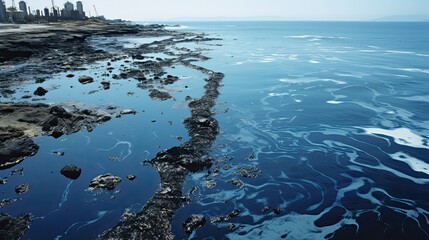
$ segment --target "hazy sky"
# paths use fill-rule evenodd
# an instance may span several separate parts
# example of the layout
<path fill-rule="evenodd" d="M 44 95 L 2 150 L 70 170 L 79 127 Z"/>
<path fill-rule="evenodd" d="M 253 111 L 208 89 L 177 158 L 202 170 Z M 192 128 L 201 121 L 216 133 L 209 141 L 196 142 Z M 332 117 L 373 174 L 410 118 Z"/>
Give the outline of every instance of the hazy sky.
<path fill-rule="evenodd" d="M 95 5 L 100 15 L 104 15 L 108 18 L 120 18 L 130 20 L 173 20 L 176 18 L 201 18 L 233 17 L 242 18 L 267 17 L 279 17 L 292 20 L 369 20 L 381 17 L 396 15 L 424 15 L 429 16 L 429 0 L 82 0 L 86 13 L 90 12 L 94 15 L 93 5 Z M 51 7 L 51 0 L 26 0 L 27 4 L 33 9 L 42 8 L 46 6 Z M 64 0 L 54 0 L 56 5 L 63 9 Z M 11 5 L 12 0 L 5 0 L 7 5 Z M 70 1 L 75 4 L 75 0 Z"/>

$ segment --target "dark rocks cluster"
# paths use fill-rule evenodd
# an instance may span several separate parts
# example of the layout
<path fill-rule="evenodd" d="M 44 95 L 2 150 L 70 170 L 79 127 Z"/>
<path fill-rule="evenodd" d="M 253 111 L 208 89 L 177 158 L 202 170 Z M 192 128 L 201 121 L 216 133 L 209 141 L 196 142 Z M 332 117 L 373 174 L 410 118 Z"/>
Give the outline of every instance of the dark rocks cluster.
<path fill-rule="evenodd" d="M 0 169 L 6 169 L 11 167 L 23 161 L 26 157 L 35 155 L 40 147 L 34 143 L 33 140 L 25 136 L 23 131 L 14 127 L 6 126 L 8 127 L 0 127 Z"/>
<path fill-rule="evenodd" d="M 100 175 L 91 180 L 88 190 L 91 191 L 98 189 L 113 190 L 122 180 L 120 177 L 112 175 L 113 174 L 107 173 L 109 174 Z"/>
<path fill-rule="evenodd" d="M 233 218 L 239 215 L 240 211 L 241 210 L 236 209 L 226 216 L 220 216 L 211 218 L 210 222 L 215 223 L 226 221 L 228 221 Z"/>
<path fill-rule="evenodd" d="M 189 216 L 182 225 L 183 225 L 183 228 L 186 233 L 191 233 L 196 229 L 202 226 L 206 223 L 206 220 L 204 216 L 202 215 L 194 214 L 190 216 Z"/>
<path fill-rule="evenodd" d="M 183 184 L 188 174 L 209 169 L 214 161 L 208 154 L 216 137 L 219 133 L 219 127 L 212 110 L 219 94 L 220 83 L 224 75 L 193 64 L 192 62 L 209 59 L 200 53 L 185 48 L 179 49 L 182 53 L 177 54 L 170 52 L 167 47 L 175 48 L 177 43 L 211 41 L 220 39 L 209 38 L 202 34 L 169 32 L 158 25 L 145 26 L 125 25 L 99 25 L 71 28 L 65 35 L 60 28 L 43 30 L 39 33 L 31 33 L 21 34 L 19 42 L 17 36 L 0 43 L 0 63 L 5 62 L 17 64 L 24 59 L 35 75 L 43 76 L 57 72 L 81 69 L 83 65 L 103 59 L 110 59 L 106 71 L 102 76 L 112 78 L 100 80 L 98 87 L 105 90 L 111 89 L 111 82 L 135 79 L 138 87 L 148 90 L 150 98 L 164 101 L 175 98 L 163 88 L 180 80 L 177 76 L 167 75 L 164 69 L 179 64 L 192 68 L 207 75 L 204 95 L 200 98 L 190 98 L 186 100 L 192 114 L 184 120 L 184 124 L 189 133 L 189 140 L 178 146 L 160 152 L 146 164 L 154 166 L 160 174 L 161 187 L 140 212 L 130 215 L 116 226 L 100 235 L 100 239 L 173 239 L 171 224 L 175 211 L 187 202 L 182 192 Z M 5 108 L 0 108 L 0 117 L 21 111 L 19 121 L 41 127 L 42 133 L 56 137 L 75 132 L 85 128 L 90 131 L 97 124 L 110 120 L 110 115 L 102 114 L 95 110 L 79 109 L 73 106 L 53 106 L 45 104 L 15 103 L 8 103 Z M 105 36 L 133 34 L 155 37 L 160 36 L 171 35 L 171 38 L 142 45 L 136 49 L 119 49 L 133 59 L 131 67 L 124 67 L 114 74 L 111 62 L 125 59 L 108 51 L 92 48 L 87 42 L 91 35 Z M 0 169 L 10 167 L 18 163 L 28 156 L 34 155 L 39 148 L 24 132 L 14 128 L 1 130 L 0 135 L 15 152 L 0 153 Z M 114 190 L 123 179 L 111 174 L 103 174 L 91 180 L 88 190 Z M 27 73 L 22 68 L 5 75 L 0 87 L 5 94 L 12 94 L 8 87 L 17 79 L 24 79 Z M 183 223 L 184 230 L 189 233 L 205 224 L 206 220 L 203 215 L 192 215 Z M 74 165 L 67 165 L 59 172 L 67 178 L 78 179 L 82 170 Z M 82 84 L 90 84 L 95 87 L 93 76 L 80 76 L 77 80 Z M 165 59 L 144 56 L 145 54 L 161 52 L 174 57 Z M 226 216 L 218 218 L 222 221 L 226 221 L 238 215 L 239 211 L 237 210 Z M 40 86 L 33 93 L 37 96 L 44 96 L 48 91 Z M 132 109 L 124 109 L 116 117 L 138 113 Z M 245 186 L 240 180 L 235 179 L 230 182 L 238 187 Z M 56 37 L 41 38 L 43 31 Z M 68 81 L 75 78 L 75 74 L 67 74 Z M 130 174 L 127 179 L 131 181 L 137 177 Z M 34 108 L 34 111 L 23 112 Z M 16 145 L 24 145 L 21 149 Z M 24 186 L 18 191 L 25 190 Z M 50 51 L 55 48 L 59 51 Z M 15 220 L 14 224 L 19 225 Z"/>
<path fill-rule="evenodd" d="M 111 119 L 110 115 L 93 111 L 87 109 L 81 110 L 73 106 L 66 110 L 63 106 L 53 106 L 46 104 L 36 104 L 23 102 L 19 103 L 14 103 L 2 102 L 0 105 L 0 120 L 6 125 L 0 124 L 0 169 L 8 168 L 17 164 L 29 156 L 36 154 L 39 147 L 33 141 L 30 136 L 25 134 L 21 127 L 16 127 L 11 124 L 5 124 L 14 120 L 14 124 L 21 123 L 26 127 L 30 126 L 32 130 L 41 129 L 41 134 L 50 135 L 57 138 L 65 134 L 71 134 L 85 128 L 90 132 L 96 125 Z"/>
<path fill-rule="evenodd" d="M 100 236 L 101 239 L 128 239 L 132 238 L 145 239 L 173 239 L 174 237 L 171 231 L 171 221 L 173 218 L 175 210 L 182 206 L 186 202 L 186 198 L 183 196 L 182 189 L 185 178 L 189 173 L 201 171 L 210 168 L 213 163 L 213 159 L 207 155 L 219 131 L 219 127 L 217 122 L 211 109 L 214 105 L 219 93 L 220 82 L 224 76 L 222 73 L 216 73 L 212 71 L 182 60 L 182 64 L 202 72 L 208 75 L 206 82 L 204 95 L 198 99 L 192 99 L 188 104 L 192 115 L 184 120 L 184 124 L 190 135 L 190 139 L 181 145 L 160 152 L 151 160 L 147 162 L 156 168 L 160 175 L 161 181 L 161 185 L 159 189 L 140 212 L 126 219 Z M 201 217 L 190 219 L 186 229 L 192 230 L 202 222 Z"/>
<path fill-rule="evenodd" d="M 28 214 L 23 214 L 16 217 L 13 217 L 6 214 L 0 213 L 0 238 L 3 239 L 9 239 L 13 240 L 16 239 L 20 239 L 22 238 L 29 227 L 31 223 L 31 216 Z"/>

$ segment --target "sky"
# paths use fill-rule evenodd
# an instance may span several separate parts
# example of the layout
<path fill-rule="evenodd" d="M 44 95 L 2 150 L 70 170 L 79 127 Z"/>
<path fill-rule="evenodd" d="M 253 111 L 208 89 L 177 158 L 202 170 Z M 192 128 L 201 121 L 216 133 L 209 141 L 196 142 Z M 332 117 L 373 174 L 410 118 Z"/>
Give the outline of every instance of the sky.
<path fill-rule="evenodd" d="M 214 19 L 237 18 L 237 20 L 243 19 L 258 19 L 275 18 L 289 20 L 318 20 L 329 21 L 333 20 L 346 21 L 372 20 L 383 17 L 399 15 L 414 16 L 426 16 L 429 20 L 429 0 L 82 0 L 87 16 L 90 11 L 93 16 L 95 11 L 92 5 L 95 5 L 99 14 L 111 19 L 119 18 L 127 20 L 139 21 L 154 20 L 168 20 L 199 19 L 203 20 L 206 18 Z M 41 9 L 47 6 L 52 7 L 51 0 L 25 0 L 32 10 Z M 54 0 L 56 6 L 63 8 L 65 0 Z M 5 0 L 7 6 L 11 5 L 12 0 Z M 19 0 L 14 0 L 17 4 Z M 75 0 L 70 1 L 75 4 Z"/>

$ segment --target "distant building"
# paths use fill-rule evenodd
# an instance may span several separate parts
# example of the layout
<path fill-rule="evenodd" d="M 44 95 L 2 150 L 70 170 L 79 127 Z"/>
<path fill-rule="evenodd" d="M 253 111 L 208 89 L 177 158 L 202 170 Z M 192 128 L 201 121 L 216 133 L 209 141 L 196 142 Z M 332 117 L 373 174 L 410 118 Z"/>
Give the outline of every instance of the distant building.
<path fill-rule="evenodd" d="M 20 1 L 19 4 L 19 9 L 23 12 L 25 16 L 28 16 L 27 7 L 27 6 L 26 2 L 22 1 Z"/>
<path fill-rule="evenodd" d="M 61 11 L 62 15 L 62 17 L 68 19 L 72 18 L 74 9 L 74 5 L 71 2 L 67 1 L 64 5 L 64 9 Z"/>
<path fill-rule="evenodd" d="M 77 1 L 76 4 L 76 8 L 79 13 L 80 17 L 83 17 L 81 18 L 85 17 L 85 12 L 83 10 L 83 5 L 81 1 Z"/>
<path fill-rule="evenodd" d="M 67 11 L 71 11 L 70 12 L 74 10 L 74 6 L 71 2 L 67 1 L 64 5 L 64 9 Z"/>
<path fill-rule="evenodd" d="M 9 22 L 16 23 L 25 23 L 26 19 L 25 20 L 25 15 L 23 11 L 18 10 L 11 8 L 11 10 L 10 11 L 6 11 L 6 15 Z"/>
<path fill-rule="evenodd" d="M 6 22 L 7 20 L 6 11 L 5 2 L 2 0 L 0 0 L 0 22 Z"/>
<path fill-rule="evenodd" d="M 37 17 L 41 17 L 41 12 L 38 8 L 36 11 L 36 15 Z"/>
<path fill-rule="evenodd" d="M 44 9 L 44 14 L 45 18 L 49 18 L 50 15 L 49 10 L 47 7 Z"/>

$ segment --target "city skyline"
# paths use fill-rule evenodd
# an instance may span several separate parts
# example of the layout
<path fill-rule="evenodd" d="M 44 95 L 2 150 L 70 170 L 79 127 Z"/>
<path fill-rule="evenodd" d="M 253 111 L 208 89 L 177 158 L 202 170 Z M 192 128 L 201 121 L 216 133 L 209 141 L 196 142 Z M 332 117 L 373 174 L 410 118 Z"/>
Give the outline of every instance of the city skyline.
<path fill-rule="evenodd" d="M 86 14 L 83 7 L 83 3 L 80 1 L 76 1 L 74 5 L 71 1 L 66 1 L 61 9 L 57 4 L 52 7 L 37 8 L 32 8 L 32 5 L 27 5 L 27 1 L 12 1 L 11 5 L 7 6 L 4 1 L 0 1 L 0 23 L 29 23 L 43 21 L 75 20 L 82 20 L 86 19 Z M 100 18 L 104 18 L 102 15 Z"/>
<path fill-rule="evenodd" d="M 425 0 L 381 0 L 377 1 L 365 0 L 358 1 L 346 0 L 307 0 L 305 1 L 289 0 L 280 1 L 276 0 L 259 1 L 255 0 L 236 0 L 232 1 L 220 0 L 208 2 L 209 1 L 186 0 L 174 2 L 165 0 L 153 1 L 123 0 L 119 1 L 109 0 L 83 0 L 83 5 L 88 14 L 96 15 L 93 6 L 95 5 L 100 15 L 104 15 L 109 18 L 120 18 L 128 20 L 164 20 L 187 19 L 223 19 L 227 18 L 232 19 L 264 19 L 307 20 L 316 20 L 329 21 L 333 20 L 348 21 L 366 21 L 391 16 L 418 16 L 429 19 L 429 1 Z M 52 8 L 51 0 L 27 0 L 27 5 L 34 9 L 42 9 L 46 7 Z M 54 0 L 56 6 L 62 7 L 66 1 L 62 1 Z M 11 0 L 6 0 L 6 6 L 11 5 Z M 74 4 L 77 1 L 69 1 Z"/>

